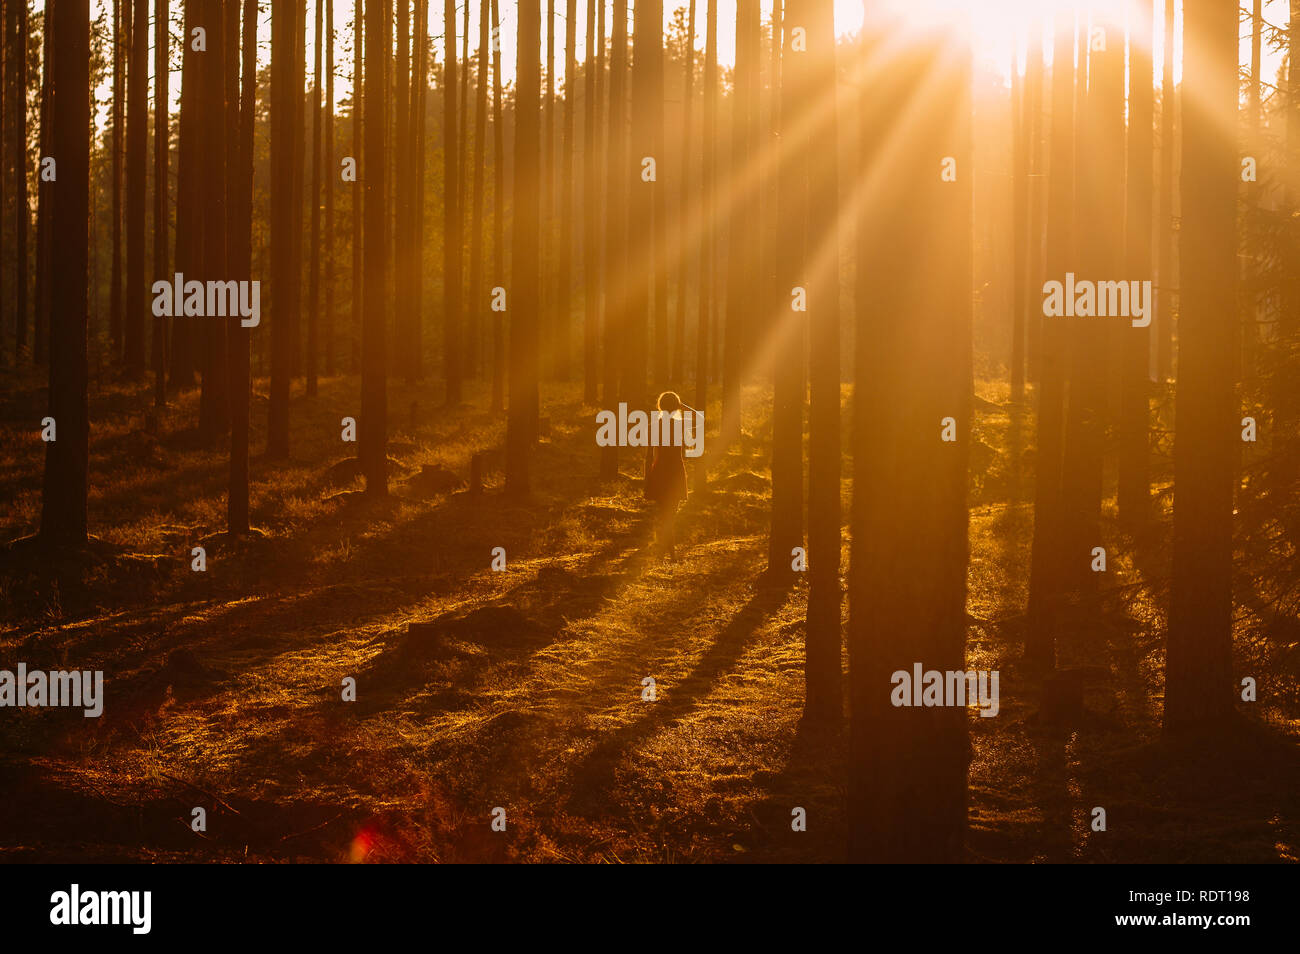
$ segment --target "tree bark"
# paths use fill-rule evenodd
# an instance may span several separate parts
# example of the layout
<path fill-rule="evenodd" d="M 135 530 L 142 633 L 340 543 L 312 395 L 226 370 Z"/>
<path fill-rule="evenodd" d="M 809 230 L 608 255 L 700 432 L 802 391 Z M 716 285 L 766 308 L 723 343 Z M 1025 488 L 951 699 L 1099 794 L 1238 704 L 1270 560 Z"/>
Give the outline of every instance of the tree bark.
<path fill-rule="evenodd" d="M 1235 318 L 1237 150 L 1237 8 L 1209 0 L 1184 0 L 1184 68 L 1181 254 L 1185 292 L 1181 300 L 1174 464 L 1175 477 L 1172 576 L 1167 653 L 1164 730 L 1203 732 L 1222 727 L 1233 713 L 1232 650 L 1232 526 L 1235 441 L 1239 440 L 1234 376 L 1237 339 Z"/>
<path fill-rule="evenodd" d="M 530 455 L 536 438 L 539 409 L 538 383 L 539 251 L 540 236 L 539 113 L 540 61 L 539 0 L 518 0 L 519 29 L 517 41 L 514 219 L 512 258 L 511 299 L 509 303 L 510 394 L 506 442 L 506 493 L 527 494 L 530 488 Z"/>
<path fill-rule="evenodd" d="M 87 342 L 88 258 L 86 227 L 88 218 L 90 157 L 89 0 L 59 0 L 53 6 L 52 23 L 60 48 L 54 66 L 54 103 L 51 126 L 53 153 L 58 159 L 59 188 L 52 190 L 52 230 L 59 238 L 60 278 L 52 284 L 49 393 L 49 414 L 57 424 L 56 440 L 47 442 L 39 536 L 46 545 L 83 545 L 87 539 L 87 511 L 89 438 Z"/>

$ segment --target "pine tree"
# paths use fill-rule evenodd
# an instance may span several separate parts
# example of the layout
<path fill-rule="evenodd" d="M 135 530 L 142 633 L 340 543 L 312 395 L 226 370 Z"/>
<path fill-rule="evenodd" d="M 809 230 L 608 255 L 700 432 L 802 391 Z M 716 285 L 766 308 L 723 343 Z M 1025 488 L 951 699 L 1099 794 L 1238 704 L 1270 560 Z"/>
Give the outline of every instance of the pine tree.
<path fill-rule="evenodd" d="M 153 226 L 154 280 L 169 281 L 168 256 L 168 232 L 169 100 L 170 40 L 168 0 L 155 0 L 154 39 L 155 44 L 154 151 Z M 151 363 L 155 376 L 155 407 L 164 407 L 166 402 L 167 318 L 155 315 L 152 328 Z"/>
<path fill-rule="evenodd" d="M 372 1 L 365 10 L 365 59 L 364 220 L 364 286 L 367 292 L 364 302 L 361 349 L 361 406 L 358 437 L 360 462 L 368 497 L 387 497 L 387 363 L 386 326 L 388 318 L 386 269 L 388 258 L 385 139 L 388 122 L 389 93 L 387 79 L 391 53 L 386 37 L 385 4 Z"/>
<path fill-rule="evenodd" d="M 58 188 L 51 191 L 52 230 L 59 238 L 60 277 L 51 287 L 49 414 L 55 421 L 57 440 L 47 441 L 39 537 L 43 543 L 54 545 L 84 545 L 87 539 L 89 436 L 87 341 L 88 255 L 86 228 L 89 213 L 90 107 L 89 0 L 60 0 L 52 6 L 51 22 L 59 41 L 53 73 L 54 95 L 51 123 L 52 154 L 58 158 Z"/>
<path fill-rule="evenodd" d="M 462 401 L 461 290 L 462 251 L 462 216 L 460 199 L 457 108 L 458 72 L 455 29 L 455 0 L 444 0 L 444 19 L 446 28 L 443 93 L 444 115 L 444 276 L 443 356 L 447 404 L 454 406 Z"/>
<path fill-rule="evenodd" d="M 505 480 L 507 493 L 526 494 L 530 488 L 530 453 L 536 439 L 539 408 L 538 383 L 538 352 L 540 209 L 540 142 L 539 127 L 540 59 L 539 0 L 518 0 L 519 21 L 517 43 L 514 220 L 509 308 L 510 398 L 507 423 Z"/>
<path fill-rule="evenodd" d="M 230 193 L 229 270 L 236 280 L 246 281 L 252 278 L 253 181 L 257 75 L 257 0 L 244 0 L 243 8 L 241 92 L 238 101 L 236 139 L 236 158 L 229 168 Z M 251 330 L 235 320 L 230 325 L 231 448 L 227 514 L 228 532 L 233 536 L 245 534 L 250 530 L 249 483 L 249 450 L 251 371 Z M 231 50 L 236 51 L 240 45 L 231 37 Z M 230 70 L 235 71 L 233 57 Z"/>
<path fill-rule="evenodd" d="M 840 207 L 837 170 L 839 139 L 836 112 L 836 66 L 833 0 L 791 0 L 791 13 L 808 28 L 808 54 L 796 58 L 803 67 L 799 83 L 803 111 L 827 108 L 828 118 L 809 132 L 812 138 L 793 145 L 804 153 L 808 187 L 809 233 L 817 237 L 815 257 L 805 263 L 809 300 L 810 402 L 809 419 L 808 564 L 809 586 L 806 637 L 806 713 L 815 718 L 838 720 L 842 715 L 841 552 L 839 290 L 839 247 L 837 225 Z"/>
<path fill-rule="evenodd" d="M 1172 576 L 1167 653 L 1164 731 L 1206 731 L 1221 727 L 1233 712 L 1231 672 L 1232 626 L 1232 534 L 1234 466 L 1239 417 L 1234 378 L 1238 342 L 1235 318 L 1237 147 L 1237 5 L 1204 0 L 1185 0 L 1183 23 L 1184 77 L 1180 259 L 1183 264 L 1174 450 L 1174 510 Z"/>

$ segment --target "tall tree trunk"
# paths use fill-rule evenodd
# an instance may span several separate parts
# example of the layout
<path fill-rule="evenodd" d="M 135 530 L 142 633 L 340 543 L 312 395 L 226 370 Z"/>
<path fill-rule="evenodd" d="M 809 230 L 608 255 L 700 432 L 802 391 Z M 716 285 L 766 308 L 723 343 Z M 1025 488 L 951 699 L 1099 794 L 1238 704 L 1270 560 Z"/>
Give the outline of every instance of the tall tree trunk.
<path fill-rule="evenodd" d="M 414 88 L 411 73 L 411 8 L 408 0 L 397 0 L 395 7 L 397 34 L 396 80 L 393 124 L 395 137 L 394 145 L 392 194 L 395 200 L 393 226 L 396 238 L 394 270 L 395 300 L 402 302 L 395 315 L 395 336 L 391 345 L 394 367 L 408 383 L 414 379 L 412 352 L 415 330 L 412 312 L 406 305 L 410 295 L 411 250 L 409 246 L 412 196 L 410 171 L 413 134 L 410 105 Z"/>
<path fill-rule="evenodd" d="M 654 237 L 653 208 L 659 185 L 657 179 L 646 181 L 645 163 L 647 156 L 661 162 L 652 146 L 653 48 L 662 43 L 662 27 L 653 17 L 654 0 L 638 0 L 633 8 L 634 30 L 631 75 L 631 160 L 619 173 L 631 179 L 627 223 L 627 290 L 621 349 L 623 360 L 621 396 L 631 408 L 649 410 L 648 371 L 648 349 L 651 345 L 649 334 L 656 251 Z"/>
<path fill-rule="evenodd" d="M 14 116 L 13 146 L 14 200 L 14 312 L 16 327 L 16 363 L 27 343 L 28 317 L 28 230 L 29 216 L 27 174 L 27 113 L 26 109 L 28 13 L 26 0 L 17 0 L 10 5 L 13 26 L 11 31 L 13 50 L 12 62 L 14 101 L 12 108 Z"/>
<path fill-rule="evenodd" d="M 296 327 L 293 315 L 296 299 L 294 288 L 299 278 L 293 267 L 292 243 L 296 219 L 292 211 L 295 199 L 293 166 L 296 156 L 294 141 L 300 137 L 301 129 L 296 123 L 293 87 L 300 81 L 294 49 L 296 28 L 297 0 L 287 0 L 272 7 L 272 43 L 270 125 L 270 271 L 272 288 L 270 334 L 270 391 L 266 455 L 273 460 L 289 457 L 289 408 L 292 365 L 292 342 Z"/>
<path fill-rule="evenodd" d="M 50 226 L 51 210 L 50 188 L 43 178 L 38 178 L 37 251 L 34 304 L 34 356 L 36 364 L 42 365 L 47 361 L 50 320 L 50 299 L 52 275 L 52 234 Z M 42 60 L 42 81 L 40 97 L 40 117 L 39 148 L 41 157 L 50 156 L 51 134 L 53 35 L 53 16 L 43 12 L 42 17 L 43 51 Z"/>
<path fill-rule="evenodd" d="M 969 37 L 965 23 L 927 28 L 902 20 L 863 28 L 880 50 L 881 69 L 861 78 L 862 167 L 892 186 L 875 194 L 860 215 L 859 297 L 854 399 L 854 485 L 849 637 L 851 693 L 849 854 L 852 861 L 948 862 L 961 859 L 966 826 L 967 712 L 963 705 L 922 709 L 899 705 L 898 671 L 911 676 L 914 665 L 941 673 L 964 671 L 968 556 L 966 485 L 972 402 L 971 333 L 971 111 Z M 955 160 L 955 182 L 941 178 L 942 156 Z M 941 440 L 944 418 L 950 418 L 957 440 Z"/>
<path fill-rule="evenodd" d="M 354 57 L 352 83 L 352 153 L 356 174 L 351 187 L 352 249 L 352 329 L 350 337 L 350 366 L 353 373 L 360 371 L 360 341 L 362 325 L 363 280 L 362 257 L 362 200 L 364 179 L 362 175 L 363 147 L 364 100 L 362 89 L 364 71 L 363 62 L 364 17 L 363 0 L 354 0 Z"/>
<path fill-rule="evenodd" d="M 809 131 L 807 139 L 791 145 L 803 151 L 808 184 L 808 232 L 816 238 L 816 256 L 806 256 L 804 274 L 808 277 L 810 374 L 808 531 L 809 583 L 806 636 L 806 713 L 815 719 L 836 720 L 842 718 L 841 533 L 840 359 L 839 352 L 840 292 L 838 222 L 840 207 L 837 170 L 839 140 L 836 111 L 836 44 L 833 0 L 798 0 L 791 4 L 796 23 L 807 24 L 808 52 L 795 58 L 802 68 L 797 87 L 803 112 L 825 107 L 829 118 Z"/>
<path fill-rule="evenodd" d="M 367 496 L 387 497 L 387 368 L 386 327 L 388 315 L 387 277 L 385 273 L 388 261 L 385 139 L 388 122 L 388 68 L 391 49 L 386 40 L 385 3 L 370 1 L 365 10 L 365 82 L 364 219 L 364 277 L 365 297 L 361 349 L 361 415 L 359 421 L 359 449 Z"/>
<path fill-rule="evenodd" d="M 493 166 L 494 177 L 493 198 L 493 222 L 494 272 L 496 282 L 505 283 L 504 240 L 505 154 L 502 79 L 502 57 L 499 39 L 500 19 L 497 0 L 491 0 L 493 71 Z M 492 387 L 492 411 L 502 411 L 505 406 L 506 357 L 505 332 L 505 314 L 495 311 L 492 316 L 493 352 Z"/>
<path fill-rule="evenodd" d="M 722 442 L 728 446 L 740 437 L 742 422 L 742 382 L 749 353 L 746 339 L 753 331 L 746 326 L 754 304 L 750 291 L 758 266 L 755 238 L 754 188 L 737 185 L 740 190 L 731 203 L 728 248 L 727 291 L 723 345 Z M 759 0 L 736 0 L 736 40 L 735 87 L 732 109 L 732 155 L 737 163 L 752 154 L 757 114 L 759 59 Z M 802 382 L 801 361 L 781 360 L 781 366 L 786 372 L 777 402 L 796 400 L 801 409 L 802 395 L 794 399 L 792 387 L 799 387 L 795 380 Z M 787 427 L 793 420 L 791 406 L 774 410 L 774 428 L 779 417 Z M 793 497 L 780 496 L 784 506 L 802 506 L 801 489 L 796 504 Z M 779 505 L 774 473 L 773 508 Z M 802 336 L 800 332 L 798 350 L 802 352 Z M 774 455 L 777 438 L 774 433 Z"/>
<path fill-rule="evenodd" d="M 128 73 L 126 159 L 126 252 L 124 337 L 126 370 L 132 375 L 143 375 L 146 367 L 146 296 L 145 229 L 146 213 L 148 97 L 148 59 L 149 31 L 148 0 L 133 0 L 133 6 Z"/>
<path fill-rule="evenodd" d="M 1069 338 L 1061 318 L 1042 320 L 1041 367 L 1038 395 L 1034 511 L 1025 654 L 1028 664 L 1043 671 L 1055 667 L 1055 614 L 1059 607 L 1066 558 L 1062 506 L 1065 388 Z M 1074 231 L 1074 12 L 1060 10 L 1055 14 L 1047 220 L 1046 274 L 1060 281 L 1073 261 Z M 1037 308 L 1042 301 L 1035 295 Z"/>
<path fill-rule="evenodd" d="M 1023 79 L 1018 68 L 1018 54 L 1013 46 L 1011 69 L 1012 157 L 1012 217 L 1012 261 L 1013 275 L 1012 298 L 1012 336 L 1010 352 L 1010 400 L 1015 406 L 1023 403 L 1025 383 L 1025 331 L 1026 299 L 1029 289 L 1027 260 L 1028 244 L 1029 157 L 1028 124 L 1028 100 Z"/>
<path fill-rule="evenodd" d="M 1086 161 L 1076 164 L 1078 206 L 1090 212 L 1079 219 L 1079 272 L 1103 280 L 1123 272 L 1124 50 L 1122 25 L 1100 9 L 1094 9 L 1091 25 L 1092 36 L 1105 35 L 1104 49 L 1093 41 L 1088 53 L 1088 85 L 1082 117 L 1083 139 L 1076 143 L 1076 157 L 1081 147 Z M 1070 362 L 1063 486 L 1066 574 L 1072 589 L 1085 593 L 1096 593 L 1100 575 L 1091 569 L 1093 549 L 1102 545 L 1103 457 L 1107 419 L 1108 354 L 1121 318 L 1094 318 L 1070 322 L 1073 349 Z"/>
<path fill-rule="evenodd" d="M 208 0 L 204 7 L 206 38 L 206 48 L 201 61 L 203 120 L 206 135 L 203 150 L 203 251 L 201 269 L 204 280 L 224 280 L 227 273 L 226 222 L 226 163 L 224 131 L 226 127 L 226 25 L 222 0 Z M 228 350 L 228 319 L 219 320 L 210 315 L 203 319 L 203 334 L 206 344 L 202 362 L 199 427 L 201 437 L 208 446 L 217 446 L 227 436 L 230 420 Z"/>
<path fill-rule="evenodd" d="M 564 93 L 564 110 L 562 120 L 562 134 L 559 215 L 560 234 L 556 265 L 557 371 L 562 380 L 569 380 L 572 368 L 572 260 L 574 237 L 574 206 L 573 187 L 575 175 L 575 114 L 577 90 L 576 69 L 577 0 L 566 0 L 566 27 Z"/>
<path fill-rule="evenodd" d="M 605 278 L 606 300 L 602 398 L 607 408 L 614 409 L 629 395 L 629 383 L 618 364 L 626 351 L 625 336 L 630 314 L 628 235 L 628 201 L 629 179 L 635 177 L 639 185 L 639 162 L 635 170 L 630 166 L 627 132 L 627 0 L 615 0 L 613 16 L 609 90 L 607 165 L 607 210 Z M 618 447 L 612 444 L 601 449 L 599 475 L 602 480 L 616 479 L 618 472 Z"/>
<path fill-rule="evenodd" d="M 1204 0 L 1184 0 L 1184 78 L 1181 251 L 1185 292 L 1181 300 L 1174 464 L 1175 481 L 1171 600 L 1169 616 L 1164 724 L 1166 732 L 1209 730 L 1221 726 L 1233 713 L 1231 670 L 1232 624 L 1232 530 L 1234 459 L 1238 411 L 1234 378 L 1237 337 L 1235 328 L 1237 144 L 1237 5 Z"/>
<path fill-rule="evenodd" d="M 691 230 L 687 224 L 691 202 L 690 169 L 692 158 L 692 113 L 695 64 L 696 0 L 689 0 L 687 33 L 682 52 L 684 67 L 683 90 L 683 119 L 680 144 L 681 167 L 679 175 L 678 250 L 674 323 L 674 334 L 670 378 L 676 388 L 683 388 L 686 380 L 685 353 L 690 256 L 688 252 Z"/>
<path fill-rule="evenodd" d="M 600 254 L 598 246 L 600 230 L 599 162 L 596 153 L 596 126 L 598 113 L 600 68 L 596 44 L 596 0 L 587 0 L 585 41 L 586 51 L 584 96 L 583 195 L 583 280 L 584 314 L 583 337 L 584 405 L 595 406 L 598 400 L 598 379 L 600 295 Z"/>
<path fill-rule="evenodd" d="M 324 372 L 328 377 L 335 374 L 337 345 L 335 325 L 335 267 L 334 263 L 335 231 L 335 179 L 334 151 L 335 147 L 334 100 L 334 51 L 335 31 L 333 13 L 333 0 L 326 0 L 325 14 L 326 26 L 325 104 L 324 129 L 324 153 L 322 161 L 322 173 L 325 186 L 324 263 L 324 310 L 323 314 Z"/>
<path fill-rule="evenodd" d="M 711 214 L 700 236 L 695 381 L 697 409 L 707 413 L 708 397 L 710 341 L 710 317 L 716 299 L 713 268 L 716 256 L 716 243 L 713 225 L 716 216 Z M 707 0 L 705 54 L 702 93 L 702 152 L 700 194 L 706 202 L 711 202 L 716 171 L 715 167 L 718 83 L 717 56 L 718 0 Z M 695 494 L 707 492 L 707 466 L 702 455 L 696 470 Z"/>
<path fill-rule="evenodd" d="M 1168 381 L 1173 372 L 1173 335 L 1177 273 L 1174 266 L 1174 157 L 1176 149 L 1174 60 L 1175 0 L 1165 0 L 1162 86 L 1161 91 L 1161 155 L 1158 235 L 1157 353 L 1157 381 Z"/>
<path fill-rule="evenodd" d="M 551 273 L 554 241 L 555 128 L 554 117 L 554 68 L 555 0 L 546 0 L 546 31 L 544 73 L 545 86 L 543 100 L 540 160 L 540 268 L 539 272 L 541 309 L 539 317 L 539 326 L 544 372 L 553 376 L 556 370 L 556 343 L 558 339 L 558 317 L 555 310 L 554 277 Z"/>
<path fill-rule="evenodd" d="M 410 372 L 412 380 L 418 380 L 422 374 L 422 343 L 423 247 L 425 191 L 425 160 L 427 68 L 429 41 L 428 28 L 428 0 L 417 0 L 418 36 L 413 36 L 413 44 L 416 48 L 416 62 L 413 74 L 419 81 L 413 81 L 410 106 L 411 143 L 409 165 L 412 195 L 409 212 L 408 228 L 410 233 L 409 288 L 405 307 L 410 310 L 413 339 L 410 360 Z"/>
<path fill-rule="evenodd" d="M 124 121 L 126 94 L 125 71 L 127 63 L 122 47 L 130 32 L 126 22 L 130 15 L 130 4 L 135 0 L 114 0 L 114 27 L 113 56 L 114 64 L 112 120 L 113 125 L 112 146 L 112 194 L 111 203 L 112 257 L 110 281 L 110 331 L 113 361 L 121 359 L 123 346 L 122 257 L 122 182 L 123 174 L 122 157 L 124 142 Z M 124 16 L 123 6 L 128 5 Z"/>
<path fill-rule="evenodd" d="M 447 403 L 453 407 L 462 401 L 461 295 L 462 240 L 462 218 L 460 200 L 457 108 L 457 54 L 455 40 L 456 13 L 454 0 L 444 0 L 444 19 L 446 28 L 443 93 L 444 111 L 444 283 L 443 355 Z M 521 304 L 516 290 L 509 305 L 515 309 Z"/>
<path fill-rule="evenodd" d="M 56 440 L 47 443 L 39 537 L 46 544 L 80 545 L 86 543 L 89 439 L 87 342 L 88 256 L 86 233 L 89 201 L 90 155 L 89 0 L 60 0 L 52 6 L 52 24 L 58 39 L 58 55 L 54 65 L 54 107 L 52 113 L 52 154 L 57 156 L 61 177 L 51 195 L 53 233 L 59 237 L 60 278 L 52 283 L 49 394 L 49 414 L 57 424 Z"/>
<path fill-rule="evenodd" d="M 1026 335 L 1025 349 L 1028 381 L 1041 381 L 1041 354 L 1042 320 L 1040 295 L 1043 279 L 1044 207 L 1043 178 L 1044 143 L 1043 130 L 1044 61 L 1042 40 L 1043 22 L 1038 14 L 1030 19 L 1030 32 L 1025 85 L 1027 104 L 1026 132 L 1028 153 L 1027 237 L 1026 276 L 1027 286 L 1023 310 Z"/>
<path fill-rule="evenodd" d="M 229 269 L 235 280 L 248 281 L 252 279 L 252 255 L 254 136 L 256 113 L 258 0 L 243 0 L 241 91 L 237 110 L 232 103 L 228 111 L 238 127 L 230 130 L 237 140 L 236 156 L 229 169 L 230 196 Z M 236 536 L 246 534 L 250 528 L 249 483 L 249 446 L 251 379 L 251 330 L 238 321 L 230 323 L 230 346 L 231 442 L 227 516 L 229 533 Z M 240 46 L 232 37 L 230 45 L 233 54 Z M 233 56 L 229 67 L 235 71 Z"/>
<path fill-rule="evenodd" d="M 1153 0 L 1140 0 L 1130 25 L 1128 124 L 1128 158 L 1126 180 L 1125 249 L 1128 276 L 1146 281 L 1153 265 L 1151 253 L 1154 149 L 1153 112 Z M 1127 321 L 1120 327 L 1121 397 L 1118 450 L 1118 513 L 1121 523 L 1131 531 L 1141 531 L 1147 524 L 1149 504 L 1149 397 L 1150 327 L 1134 328 Z"/>
<path fill-rule="evenodd" d="M 291 169 L 290 246 L 290 269 L 293 279 L 290 285 L 291 304 L 290 314 L 292 326 L 290 367 L 293 378 L 304 374 L 302 313 L 303 259 L 304 228 L 303 223 L 305 185 L 306 142 L 305 49 L 306 0 L 281 0 L 281 2 L 292 2 L 295 8 L 293 26 L 293 82 L 290 88 L 293 121 L 292 136 L 293 161 Z"/>
<path fill-rule="evenodd" d="M 539 407 L 538 384 L 538 325 L 540 216 L 539 133 L 539 63 L 540 59 L 539 0 L 519 0 L 517 36 L 515 174 L 511 293 L 509 304 L 510 394 L 506 441 L 506 493 L 527 494 L 530 488 L 530 453 L 536 438 Z"/>
<path fill-rule="evenodd" d="M 185 3 L 184 12 L 182 75 L 177 157 L 177 195 L 174 260 L 176 273 L 196 275 L 203 269 L 200 258 L 202 247 L 202 127 L 200 92 L 203 53 L 194 50 L 194 30 L 201 26 L 201 12 L 199 3 Z M 173 319 L 173 337 L 169 374 L 171 389 L 176 390 L 192 386 L 202 326 L 191 318 L 176 314 Z"/>
<path fill-rule="evenodd" d="M 154 275 L 156 281 L 172 281 L 168 271 L 168 210 L 170 34 L 169 23 L 169 0 L 155 0 L 154 31 L 155 52 L 153 229 Z M 167 318 L 155 315 L 152 328 L 151 363 L 155 377 L 154 403 L 157 408 L 166 405 Z"/>
<path fill-rule="evenodd" d="M 313 54 L 314 76 L 312 98 L 312 146 L 310 192 L 310 247 L 309 300 L 307 322 L 306 393 L 310 398 L 318 394 L 318 366 L 321 287 L 321 215 L 322 110 L 323 12 L 322 0 L 315 0 L 313 5 L 315 14 Z"/>
<path fill-rule="evenodd" d="M 481 339 L 477 329 L 490 325 L 492 313 L 489 308 L 490 295 L 483 282 L 485 234 L 484 227 L 484 210 L 487 167 L 486 156 L 487 113 L 489 74 L 487 67 L 488 57 L 490 6 L 488 0 L 481 0 L 479 20 L 477 85 L 475 97 L 474 139 L 476 154 L 473 176 L 471 217 L 469 283 L 467 294 L 472 329 L 471 341 L 478 343 Z M 479 349 L 476 343 L 473 349 L 477 355 Z"/>
<path fill-rule="evenodd" d="M 769 309 L 775 346 L 771 463 L 771 518 L 768 547 L 768 572 L 773 578 L 792 582 L 794 549 L 803 546 L 803 492 L 804 308 L 834 308 L 830 301 L 806 304 L 813 292 L 807 277 L 809 176 L 800 128 L 801 118 L 818 107 L 809 90 L 812 54 L 794 47 L 795 30 L 808 32 L 814 11 L 807 0 L 791 0 L 784 14 L 786 61 L 782 66 L 780 113 L 783 128 L 776 169 L 778 218 L 781 237 Z M 724 369 L 724 431 L 728 424 L 726 375 L 734 373 L 738 395 L 740 368 L 726 369 L 741 361 L 740 347 L 741 323 L 748 299 L 742 289 L 753 266 L 746 237 L 754 230 L 749 216 L 741 210 L 733 213 L 733 240 L 729 255 L 728 325 L 726 332 L 727 365 Z M 734 155 L 749 155 L 749 139 L 744 131 L 742 115 L 738 113 Z M 823 706 L 826 696 L 814 702 Z M 752 204 L 742 197 L 743 207 Z M 744 5 L 738 5 L 738 18 Z"/>

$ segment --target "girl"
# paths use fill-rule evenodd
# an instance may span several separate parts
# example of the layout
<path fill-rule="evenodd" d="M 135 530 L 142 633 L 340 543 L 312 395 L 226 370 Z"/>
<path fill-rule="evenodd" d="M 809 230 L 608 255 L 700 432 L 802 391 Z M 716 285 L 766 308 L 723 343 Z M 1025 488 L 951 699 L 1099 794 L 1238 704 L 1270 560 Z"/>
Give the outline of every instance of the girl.
<path fill-rule="evenodd" d="M 685 439 L 669 446 L 661 440 L 662 446 L 647 446 L 644 488 L 646 498 L 653 503 L 657 547 L 671 560 L 675 559 L 675 519 L 678 508 L 687 495 L 687 482 L 685 464 Z M 665 430 L 670 434 L 679 421 L 683 430 L 687 425 L 682 412 L 696 413 L 694 409 L 684 404 L 675 392 L 666 391 L 659 396 L 656 407 L 670 417 Z"/>

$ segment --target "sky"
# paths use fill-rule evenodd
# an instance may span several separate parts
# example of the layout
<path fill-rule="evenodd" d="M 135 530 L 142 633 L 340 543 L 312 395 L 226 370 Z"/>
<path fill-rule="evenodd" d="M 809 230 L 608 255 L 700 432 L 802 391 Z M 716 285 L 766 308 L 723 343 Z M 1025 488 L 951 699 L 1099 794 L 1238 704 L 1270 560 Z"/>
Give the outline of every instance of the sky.
<path fill-rule="evenodd" d="M 1026 42 L 1026 25 L 1034 13 L 1050 12 L 1057 4 L 1073 5 L 1077 0 L 869 0 L 873 3 L 895 4 L 914 17 L 943 20 L 952 16 L 957 8 L 969 5 L 973 12 L 972 33 L 976 57 L 1009 81 L 1013 62 L 1023 71 Z M 353 8 L 352 0 L 334 0 L 336 99 L 340 103 L 350 97 L 351 43 Z M 498 0 L 503 19 L 501 41 L 505 81 L 511 83 L 514 73 L 517 6 L 514 0 Z M 726 68 L 734 63 L 734 25 L 736 0 L 718 0 L 718 61 Z M 834 0 L 837 34 L 850 35 L 861 29 L 864 0 Z M 562 84 L 566 0 L 555 0 L 556 58 L 557 84 Z M 260 62 L 270 61 L 271 3 L 262 0 L 259 30 Z M 442 60 L 443 3 L 431 0 L 429 22 L 438 61 Z M 1288 22 L 1289 0 L 1264 0 L 1264 19 L 1280 27 Z M 1156 0 L 1155 73 L 1160 77 L 1163 57 L 1163 0 Z M 577 60 L 586 58 L 586 0 L 578 0 Z M 1265 49 L 1265 80 L 1274 80 L 1282 63 L 1282 56 Z M 314 58 L 314 12 L 309 2 L 306 59 L 309 72 Z M 477 47 L 479 0 L 470 0 L 470 29 L 471 53 Z M 687 7 L 687 0 L 664 0 L 664 32 L 668 31 L 675 9 Z M 697 50 L 704 46 L 704 13 L 706 0 L 697 0 Z M 1241 61 L 1249 62 L 1250 48 L 1249 31 L 1243 23 Z M 110 0 L 91 0 L 92 18 L 111 5 Z M 1116 9 L 1128 9 L 1129 0 L 1090 0 L 1095 4 L 1114 5 Z M 761 15 L 765 23 L 771 15 L 772 0 L 760 0 Z M 170 84 L 175 107 L 179 104 L 179 81 Z M 603 0 L 608 10 L 607 25 L 612 18 L 613 0 Z M 1176 63 L 1181 54 L 1181 38 L 1176 36 Z M 464 2 L 457 3 L 458 19 L 463 16 Z M 108 89 L 99 90 L 100 99 L 107 99 Z M 545 23 L 546 0 L 540 0 Z M 1051 43 L 1044 45 L 1050 62 Z M 1181 26 L 1181 0 L 1176 1 Z M 173 2 L 173 16 L 180 4 Z"/>

